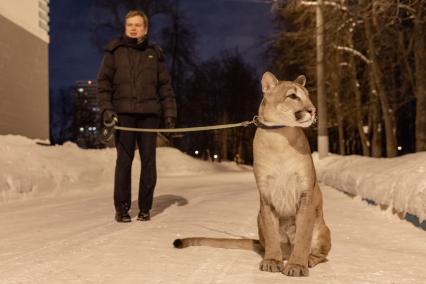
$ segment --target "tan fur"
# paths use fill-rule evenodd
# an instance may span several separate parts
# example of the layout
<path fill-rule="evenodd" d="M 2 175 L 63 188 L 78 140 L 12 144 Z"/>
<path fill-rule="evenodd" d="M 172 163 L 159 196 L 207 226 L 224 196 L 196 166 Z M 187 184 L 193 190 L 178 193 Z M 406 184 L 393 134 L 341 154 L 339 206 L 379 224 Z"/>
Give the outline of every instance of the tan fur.
<path fill-rule="evenodd" d="M 289 276 L 308 276 L 308 268 L 325 261 L 331 247 L 330 232 L 324 221 L 322 205 L 322 196 L 317 181 L 308 141 L 301 127 L 309 127 L 315 120 L 315 109 L 309 98 L 309 94 L 304 85 L 306 80 L 304 76 L 300 76 L 294 81 L 278 81 L 272 73 L 266 72 L 262 79 L 262 87 L 264 98 L 259 109 L 259 115 L 264 124 L 277 124 L 289 126 L 284 128 L 274 129 L 257 129 L 253 144 L 254 162 L 254 172 L 260 196 L 260 209 L 258 217 L 258 223 L 259 241 L 246 239 L 189 238 L 175 241 L 174 245 L 179 248 L 195 245 L 201 245 L 226 248 L 233 248 L 265 251 L 260 265 L 262 271 L 281 272 Z M 287 261 L 284 266 L 283 259 Z"/>

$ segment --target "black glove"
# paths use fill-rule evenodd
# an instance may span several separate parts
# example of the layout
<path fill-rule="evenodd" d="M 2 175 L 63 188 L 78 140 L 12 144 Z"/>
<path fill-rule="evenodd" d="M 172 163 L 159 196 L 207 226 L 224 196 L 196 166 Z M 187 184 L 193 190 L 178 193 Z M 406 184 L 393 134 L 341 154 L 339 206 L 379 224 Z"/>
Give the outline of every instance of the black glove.
<path fill-rule="evenodd" d="M 117 113 L 112 110 L 107 109 L 107 110 L 104 111 L 102 115 L 102 119 L 104 124 L 107 123 L 112 123 L 115 117 L 116 119 L 117 117 Z"/>
<path fill-rule="evenodd" d="M 175 128 L 175 123 L 176 119 L 173 117 L 165 117 L 165 121 L 164 119 L 165 124 L 165 128 L 169 129 L 171 128 Z"/>

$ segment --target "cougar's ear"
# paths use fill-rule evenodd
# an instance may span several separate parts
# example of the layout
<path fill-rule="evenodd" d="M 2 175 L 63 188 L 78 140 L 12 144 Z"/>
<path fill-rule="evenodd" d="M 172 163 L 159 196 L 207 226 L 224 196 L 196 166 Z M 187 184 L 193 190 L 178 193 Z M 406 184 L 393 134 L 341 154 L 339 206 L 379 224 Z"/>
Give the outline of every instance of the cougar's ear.
<path fill-rule="evenodd" d="M 305 86 L 306 81 L 306 77 L 303 75 L 299 75 L 301 76 L 298 76 L 296 80 L 294 82 L 299 84 L 303 86 Z"/>
<path fill-rule="evenodd" d="M 261 84 L 263 93 L 269 92 L 271 90 L 277 86 L 279 81 L 278 80 L 273 74 L 269 72 L 265 72 L 262 77 Z"/>

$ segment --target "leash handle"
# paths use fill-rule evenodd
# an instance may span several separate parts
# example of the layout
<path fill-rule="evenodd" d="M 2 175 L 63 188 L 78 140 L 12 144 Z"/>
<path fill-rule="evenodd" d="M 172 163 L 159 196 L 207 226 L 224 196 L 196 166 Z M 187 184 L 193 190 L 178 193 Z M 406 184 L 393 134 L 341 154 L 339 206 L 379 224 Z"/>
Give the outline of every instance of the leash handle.
<path fill-rule="evenodd" d="M 103 122 L 104 126 L 108 128 L 116 126 L 118 123 L 118 118 L 117 116 L 113 116 L 113 118 L 111 122 L 109 122 L 105 120 L 103 120 Z"/>

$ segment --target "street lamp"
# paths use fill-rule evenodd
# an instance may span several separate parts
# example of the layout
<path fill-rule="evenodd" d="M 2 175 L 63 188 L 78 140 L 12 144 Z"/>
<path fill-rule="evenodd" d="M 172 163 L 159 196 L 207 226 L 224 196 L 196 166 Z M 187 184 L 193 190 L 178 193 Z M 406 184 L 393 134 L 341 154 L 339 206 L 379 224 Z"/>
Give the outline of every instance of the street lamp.
<path fill-rule="evenodd" d="M 327 109 L 325 95 L 324 67 L 324 53 L 323 44 L 324 32 L 323 9 L 323 0 L 317 0 L 316 11 L 316 36 L 317 58 L 317 85 L 318 107 L 318 150 L 320 159 L 325 157 L 328 155 L 329 147 L 328 135 L 327 120 Z"/>
<path fill-rule="evenodd" d="M 328 129 L 327 124 L 327 110 L 325 94 L 324 66 L 324 27 L 323 10 L 324 2 L 323 0 L 311 1 L 303 1 L 303 0 L 299 3 L 302 5 L 309 6 L 316 6 L 316 50 L 317 56 L 316 60 L 317 66 L 317 87 L 318 109 L 318 151 L 320 160 L 328 155 L 329 149 Z"/>

